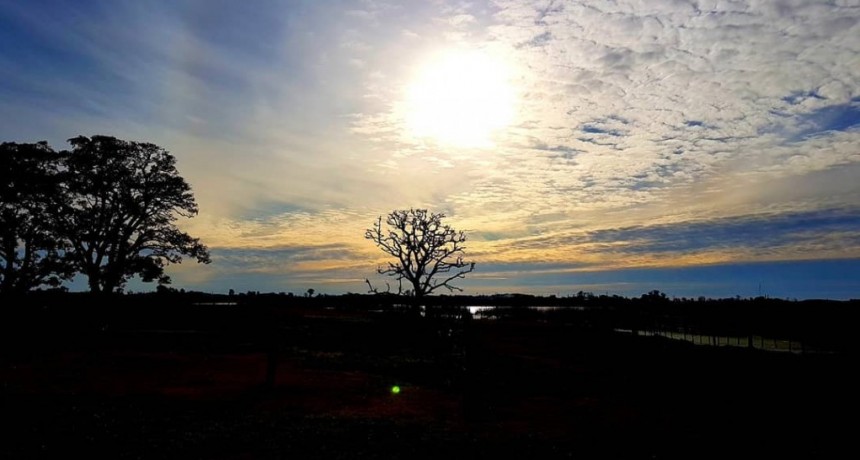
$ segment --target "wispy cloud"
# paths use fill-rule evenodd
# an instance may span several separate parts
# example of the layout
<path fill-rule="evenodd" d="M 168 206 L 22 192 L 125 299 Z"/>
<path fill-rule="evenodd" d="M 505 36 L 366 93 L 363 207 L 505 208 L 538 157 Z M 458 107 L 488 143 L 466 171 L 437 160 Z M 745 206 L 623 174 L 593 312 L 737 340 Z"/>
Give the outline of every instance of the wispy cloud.
<path fill-rule="evenodd" d="M 611 267 L 857 256 L 856 206 L 860 201 L 860 5 L 847 1 L 802 1 L 528 2 L 523 0 L 403 2 L 340 0 L 332 2 L 268 2 L 212 4 L 196 2 L 3 2 L 0 6 L 0 42 L 16 44 L 0 50 L 0 138 L 23 141 L 47 139 L 58 148 L 73 135 L 102 133 L 159 143 L 175 154 L 200 203 L 201 215 L 185 226 L 209 243 L 223 268 L 183 265 L 175 269 L 189 280 L 242 274 L 249 284 L 257 261 L 274 283 L 278 275 L 360 280 L 379 260 L 362 234 L 375 217 L 397 207 L 428 207 L 448 214 L 453 224 L 471 231 L 470 251 L 488 263 L 549 263 L 581 268 Z M 479 49 L 509 64 L 516 97 L 516 119 L 493 137 L 493 148 L 454 148 L 411 136 L 405 124 L 404 94 L 419 70 L 435 54 L 451 49 Z"/>

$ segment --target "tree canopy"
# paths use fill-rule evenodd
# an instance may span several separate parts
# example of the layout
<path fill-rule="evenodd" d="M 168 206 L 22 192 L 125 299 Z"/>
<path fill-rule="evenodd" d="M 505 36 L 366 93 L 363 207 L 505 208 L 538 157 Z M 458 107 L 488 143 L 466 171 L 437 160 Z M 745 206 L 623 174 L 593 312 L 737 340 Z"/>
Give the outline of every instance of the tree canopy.
<path fill-rule="evenodd" d="M 394 210 L 387 215 L 384 224 L 381 215 L 372 228 L 366 230 L 365 238 L 370 240 L 386 253 L 396 258 L 396 262 L 389 262 L 386 267 L 378 267 L 377 272 L 394 278 L 398 283 L 398 293 L 404 293 L 403 280 L 410 286 L 405 292 L 419 298 L 431 293 L 443 287 L 451 291 L 462 291 L 450 283 L 474 270 L 475 263 L 464 261 L 463 257 L 465 246 L 466 236 L 464 232 L 455 230 L 449 225 L 443 223 L 444 214 L 432 213 L 425 209 Z M 376 292 L 371 283 L 367 280 L 372 292 Z"/>
<path fill-rule="evenodd" d="M 61 190 L 58 178 L 58 165 L 59 155 L 45 142 L 26 144 L 7 142 L 0 144 L 0 265 L 0 293 L 20 293 L 43 285 L 58 286 L 62 281 L 71 277 L 72 271 L 70 266 L 62 256 L 67 248 L 64 239 L 57 233 L 56 220 L 51 217 L 55 215 Z"/>
<path fill-rule="evenodd" d="M 203 263 L 209 263 L 209 251 L 199 240 L 180 230 L 175 223 L 179 217 L 193 217 L 198 211 L 190 186 L 177 172 L 175 158 L 164 149 L 151 143 L 126 141 L 108 136 L 78 137 L 69 140 L 72 150 L 57 153 L 45 142 L 30 144 L 4 143 L 0 146 L 0 284 L 1 293 L 22 292 L 44 285 L 58 286 L 77 272 L 86 274 L 92 292 L 113 292 L 121 290 L 130 278 L 137 275 L 144 281 L 171 282 L 164 269 L 168 264 L 181 262 L 183 256 L 190 256 Z"/>
<path fill-rule="evenodd" d="M 122 288 L 130 277 L 138 274 L 143 281 L 170 282 L 163 269 L 167 264 L 180 262 L 183 255 L 194 257 L 203 264 L 210 261 L 207 248 L 197 239 L 178 229 L 175 223 L 178 217 L 191 217 L 197 214 L 198 209 L 189 185 L 179 174 L 175 166 L 176 160 L 168 151 L 154 144 L 126 141 L 107 136 L 78 137 L 69 140 L 73 148 L 64 155 L 63 185 L 68 198 L 59 217 L 61 231 L 71 244 L 70 257 L 79 269 L 87 275 L 91 292 L 112 292 Z"/>

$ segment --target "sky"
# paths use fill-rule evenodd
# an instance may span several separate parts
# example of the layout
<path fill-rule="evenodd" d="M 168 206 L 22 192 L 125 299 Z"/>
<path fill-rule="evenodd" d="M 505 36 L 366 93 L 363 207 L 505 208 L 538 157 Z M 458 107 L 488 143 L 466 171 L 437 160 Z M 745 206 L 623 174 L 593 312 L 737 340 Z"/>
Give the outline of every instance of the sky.
<path fill-rule="evenodd" d="M 177 157 L 179 173 L 191 184 L 201 213 L 178 224 L 210 247 L 213 263 L 203 266 L 189 261 L 168 267 L 176 287 L 214 292 L 363 292 L 385 255 L 362 237 L 378 216 L 403 208 L 427 208 L 467 235 L 466 256 L 478 266 L 461 284 L 467 294 L 515 292 L 566 295 L 581 291 L 636 296 L 656 288 L 672 296 L 815 298 L 860 299 L 860 0 L 676 0 L 534 1 L 513 0 L 147 1 L 0 1 L 0 141 L 46 141 L 60 150 L 72 136 L 101 134 L 159 144 Z"/>

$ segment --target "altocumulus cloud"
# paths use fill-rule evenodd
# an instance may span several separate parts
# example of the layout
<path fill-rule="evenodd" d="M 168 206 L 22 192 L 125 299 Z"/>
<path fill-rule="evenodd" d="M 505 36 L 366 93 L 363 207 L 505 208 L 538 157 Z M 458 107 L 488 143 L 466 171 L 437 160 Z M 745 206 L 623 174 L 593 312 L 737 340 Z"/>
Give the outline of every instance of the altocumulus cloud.
<path fill-rule="evenodd" d="M 0 134 L 3 140 L 33 141 L 46 138 L 58 147 L 75 134 L 103 133 L 161 144 L 175 154 L 200 203 L 201 215 L 187 227 L 210 244 L 220 268 L 180 265 L 175 278 L 211 287 L 235 277 L 250 285 L 276 286 L 280 279 L 354 280 L 353 291 L 378 262 L 361 234 L 376 216 L 398 207 L 420 206 L 445 211 L 456 226 L 474 232 L 469 251 L 493 273 L 512 263 L 505 276 L 523 276 L 530 264 L 545 276 L 548 271 L 796 259 L 857 257 L 856 204 L 860 202 L 860 3 L 848 0 L 747 1 L 532 1 L 511 0 L 383 2 L 342 0 L 331 2 L 264 2 L 212 5 L 196 2 L 7 2 L 0 4 L 0 40 L 7 45 L 0 52 Z M 509 62 L 517 110 L 511 125 L 495 133 L 492 148 L 450 148 L 408 135 L 401 102 L 416 73 L 434 53 L 450 49 L 483 50 Z"/>

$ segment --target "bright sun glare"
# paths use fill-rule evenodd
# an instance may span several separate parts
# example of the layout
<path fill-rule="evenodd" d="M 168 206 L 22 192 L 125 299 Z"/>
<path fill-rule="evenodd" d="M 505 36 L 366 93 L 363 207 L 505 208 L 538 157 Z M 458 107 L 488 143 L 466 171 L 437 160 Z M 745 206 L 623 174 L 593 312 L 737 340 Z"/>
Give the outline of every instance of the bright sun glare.
<path fill-rule="evenodd" d="M 514 116 L 514 92 L 510 82 L 510 70 L 503 61 L 480 51 L 458 51 L 441 55 L 429 61 L 420 71 L 408 90 L 406 97 L 406 121 L 411 135 L 417 138 L 429 138 L 440 144 L 458 147 L 489 147 L 493 145 L 491 138 L 498 131 L 511 123 Z"/>

